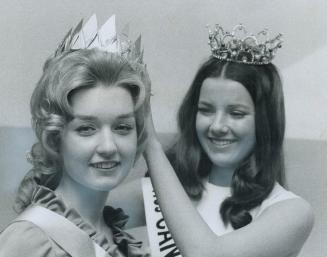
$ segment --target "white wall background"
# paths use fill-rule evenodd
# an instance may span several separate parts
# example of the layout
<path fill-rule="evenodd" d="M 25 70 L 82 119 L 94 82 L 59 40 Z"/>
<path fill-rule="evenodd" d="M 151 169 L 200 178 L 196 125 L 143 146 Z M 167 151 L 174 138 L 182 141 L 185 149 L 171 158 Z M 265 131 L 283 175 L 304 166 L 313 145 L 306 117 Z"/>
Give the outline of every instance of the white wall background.
<path fill-rule="evenodd" d="M 284 91 L 286 97 L 287 123 L 287 134 L 291 137 L 320 139 L 327 140 L 327 79 L 326 75 L 327 61 L 327 46 L 326 46 L 317 50 L 313 53 L 305 57 L 298 62 L 285 68 L 283 71 L 285 88 Z"/>
<path fill-rule="evenodd" d="M 323 0 L 214 0 L 201 1 L 191 0 L 170 1 L 166 0 L 157 1 L 153 0 L 61 0 L 56 1 L 46 0 L 27 1 L 23 0 L 1 0 L 0 13 L 0 126 L 30 126 L 29 99 L 36 82 L 40 76 L 43 63 L 52 52 L 70 27 L 75 25 L 82 17 L 89 18 L 93 13 L 97 13 L 100 25 L 113 13 L 117 14 L 118 27 L 122 28 L 127 22 L 131 23 L 131 36 L 135 38 L 141 32 L 145 50 L 145 59 L 152 79 L 154 96 L 152 101 L 154 117 L 157 129 L 161 132 L 174 131 L 176 110 L 192 79 L 198 66 L 208 55 L 206 24 L 219 23 L 228 28 L 232 28 L 236 23 L 243 22 L 253 33 L 265 27 L 270 28 L 272 35 L 282 32 L 285 36 L 285 43 L 275 61 L 284 76 L 287 114 L 287 137 L 327 140 L 327 79 L 324 70 L 327 65 L 327 35 L 326 31 L 327 19 L 327 2 Z"/>

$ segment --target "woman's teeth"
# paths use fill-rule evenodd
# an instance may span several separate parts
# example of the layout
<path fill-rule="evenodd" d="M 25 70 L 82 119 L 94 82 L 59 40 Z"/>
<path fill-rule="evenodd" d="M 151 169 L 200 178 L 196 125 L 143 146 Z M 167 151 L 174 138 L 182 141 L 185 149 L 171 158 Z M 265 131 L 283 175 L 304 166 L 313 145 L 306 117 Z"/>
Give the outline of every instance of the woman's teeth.
<path fill-rule="evenodd" d="M 211 137 L 210 141 L 214 144 L 218 146 L 226 146 L 231 144 L 235 142 L 235 140 L 230 140 L 216 139 L 212 139 Z"/>
<path fill-rule="evenodd" d="M 118 162 L 100 162 L 96 163 L 92 163 L 91 166 L 98 169 L 111 169 L 115 167 L 120 163 Z"/>

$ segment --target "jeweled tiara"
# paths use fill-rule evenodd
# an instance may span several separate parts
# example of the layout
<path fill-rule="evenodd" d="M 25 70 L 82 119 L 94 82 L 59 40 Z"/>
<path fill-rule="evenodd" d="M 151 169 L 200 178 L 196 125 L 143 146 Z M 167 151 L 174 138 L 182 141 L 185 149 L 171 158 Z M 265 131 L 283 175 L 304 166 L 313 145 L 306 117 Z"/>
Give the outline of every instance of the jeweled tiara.
<path fill-rule="evenodd" d="M 208 25 L 209 31 L 209 44 L 211 49 L 212 55 L 216 58 L 227 61 L 248 64 L 253 64 L 262 65 L 270 63 L 274 57 L 278 48 L 281 48 L 282 44 L 282 34 L 279 34 L 273 38 L 269 39 L 269 33 L 267 29 L 262 30 L 256 35 L 247 33 L 246 28 L 241 24 L 236 25 L 231 32 L 225 31 L 220 25 L 216 24 L 213 30 Z"/>
<path fill-rule="evenodd" d="M 104 51 L 119 54 L 125 57 L 131 61 L 135 61 L 139 63 L 143 63 L 143 50 L 141 50 L 141 36 L 138 37 L 134 43 L 128 39 L 128 25 L 123 29 L 121 34 L 117 34 L 116 30 L 116 26 L 115 15 L 112 15 L 98 30 L 97 19 L 94 13 L 89 20 L 83 25 L 83 21 L 82 19 L 74 29 L 70 29 L 62 41 L 59 45 L 55 52 L 55 56 L 56 56 L 66 51 L 72 50 L 87 49 L 97 48 Z"/>

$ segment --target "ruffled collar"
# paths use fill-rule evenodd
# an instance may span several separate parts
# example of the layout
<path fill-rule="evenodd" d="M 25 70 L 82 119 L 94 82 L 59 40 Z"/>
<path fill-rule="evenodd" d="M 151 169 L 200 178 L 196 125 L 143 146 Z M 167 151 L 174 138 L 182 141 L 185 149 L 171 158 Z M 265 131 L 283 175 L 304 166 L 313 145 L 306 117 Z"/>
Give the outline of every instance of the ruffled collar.
<path fill-rule="evenodd" d="M 82 218 L 76 210 L 68 207 L 60 197 L 55 194 L 55 192 L 46 187 L 38 185 L 33 193 L 32 204 L 39 205 L 52 211 L 64 217 L 73 223 L 82 230 L 108 253 L 113 257 L 131 257 L 148 256 L 141 251 L 142 242 L 136 240 L 129 234 L 123 230 L 123 229 L 129 218 L 121 208 L 116 209 L 110 206 L 104 206 L 103 215 L 106 225 L 111 228 L 115 244 L 112 244 L 103 233 L 97 231 L 93 226 L 82 219 Z"/>

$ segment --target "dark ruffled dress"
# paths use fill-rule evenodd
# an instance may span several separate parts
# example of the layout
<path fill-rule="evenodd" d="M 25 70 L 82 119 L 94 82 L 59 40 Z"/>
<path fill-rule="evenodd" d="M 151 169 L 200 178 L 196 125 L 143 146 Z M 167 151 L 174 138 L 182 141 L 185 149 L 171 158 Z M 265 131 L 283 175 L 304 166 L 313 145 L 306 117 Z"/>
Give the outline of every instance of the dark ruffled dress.
<path fill-rule="evenodd" d="M 107 205 L 103 211 L 103 216 L 107 226 L 112 230 L 113 234 L 114 244 L 110 242 L 104 234 L 96 231 L 94 227 L 83 220 L 76 210 L 67 207 L 64 202 L 49 189 L 42 186 L 38 186 L 33 193 L 32 201 L 32 205 L 38 205 L 46 208 L 64 217 L 73 223 L 79 228 L 88 234 L 91 239 L 93 240 L 107 252 L 110 257 L 149 257 L 150 255 L 141 249 L 142 242 L 138 241 L 122 229 L 128 220 L 128 216 L 124 213 L 122 209 L 115 209 Z M 12 222 L 0 235 L 0 257 L 19 257 L 23 256 L 44 257 L 66 257 L 71 256 L 66 252 L 40 228 L 28 221 Z"/>

